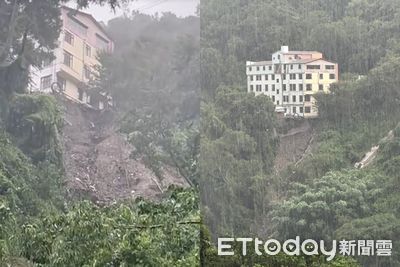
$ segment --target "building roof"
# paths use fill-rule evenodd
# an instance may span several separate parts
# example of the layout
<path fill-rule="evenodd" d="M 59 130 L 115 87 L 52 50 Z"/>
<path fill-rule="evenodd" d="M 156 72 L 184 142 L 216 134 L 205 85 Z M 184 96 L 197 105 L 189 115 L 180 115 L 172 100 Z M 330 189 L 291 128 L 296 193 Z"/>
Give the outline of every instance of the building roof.
<path fill-rule="evenodd" d="M 290 51 L 286 52 L 283 52 L 283 54 L 309 54 L 316 53 L 320 53 L 322 52 L 314 51 Z M 281 51 L 276 51 L 279 52 Z"/>
<path fill-rule="evenodd" d="M 71 12 L 71 15 L 74 15 L 79 14 L 83 16 L 85 16 L 92 20 L 95 24 L 102 32 L 102 33 L 106 35 L 106 37 L 110 39 L 112 42 L 112 38 L 111 37 L 106 31 L 102 24 L 103 23 L 98 22 L 91 14 L 83 12 L 77 9 L 72 8 L 65 6 L 60 7 L 64 9 L 65 9 Z"/>
<path fill-rule="evenodd" d="M 334 62 L 330 61 L 323 58 L 319 58 L 317 59 L 310 59 L 300 60 L 298 61 L 303 61 L 301 62 L 305 64 L 320 60 L 328 62 L 333 64 L 337 64 Z"/>

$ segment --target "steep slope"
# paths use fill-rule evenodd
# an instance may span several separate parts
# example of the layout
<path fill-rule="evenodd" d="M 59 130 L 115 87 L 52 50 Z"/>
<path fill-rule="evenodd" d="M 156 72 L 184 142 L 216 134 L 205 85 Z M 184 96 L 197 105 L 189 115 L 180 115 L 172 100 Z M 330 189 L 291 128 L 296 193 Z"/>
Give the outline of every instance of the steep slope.
<path fill-rule="evenodd" d="M 99 112 L 78 104 L 64 100 L 59 102 L 65 106 L 64 116 L 65 122 L 63 133 L 64 155 L 64 164 L 67 178 L 65 182 L 70 197 L 81 197 L 89 195 L 91 199 L 97 202 L 106 203 L 121 199 L 141 197 L 156 199 L 171 185 L 186 186 L 184 179 L 170 167 L 164 167 L 162 179 L 158 178 L 153 171 L 146 167 L 140 160 L 135 160 L 129 156 L 135 148 L 127 142 L 125 136 L 117 131 L 114 125 L 113 113 L 109 111 Z"/>
<path fill-rule="evenodd" d="M 304 120 L 301 124 L 296 127 L 291 128 L 286 134 L 282 134 L 278 137 L 280 137 L 279 147 L 277 153 L 274 164 L 275 171 L 278 173 L 286 169 L 287 166 L 291 164 L 296 164 L 304 158 L 304 156 L 308 154 L 310 149 L 313 142 L 313 130 L 308 121 Z"/>

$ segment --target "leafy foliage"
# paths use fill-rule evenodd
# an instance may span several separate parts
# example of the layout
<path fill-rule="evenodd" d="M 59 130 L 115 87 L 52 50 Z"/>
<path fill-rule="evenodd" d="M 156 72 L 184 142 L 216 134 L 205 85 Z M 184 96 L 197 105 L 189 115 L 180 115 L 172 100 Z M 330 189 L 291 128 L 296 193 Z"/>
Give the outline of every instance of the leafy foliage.
<path fill-rule="evenodd" d="M 23 232 L 24 256 L 43 266 L 65 266 L 69 265 L 78 266 L 194 266 L 198 260 L 199 242 L 195 241 L 199 236 L 198 225 L 199 219 L 197 198 L 193 190 L 175 190 L 170 192 L 166 200 L 159 204 L 141 200 L 113 205 L 108 207 L 100 208 L 88 202 L 78 203 L 69 208 L 68 212 L 51 216 L 47 215 L 23 226 Z"/>
<path fill-rule="evenodd" d="M 201 145 L 200 176 L 201 174 L 200 185 L 206 222 L 213 234 L 239 234 L 255 228 L 265 210 L 265 198 L 268 191 L 267 186 L 269 182 L 266 175 L 272 168 L 278 139 L 274 131 L 276 120 L 273 113 L 273 106 L 267 97 L 256 97 L 251 94 L 243 93 L 236 89 L 220 88 L 217 94 L 215 104 L 205 104 L 202 108 L 202 120 L 201 128 L 202 132 Z"/>
<path fill-rule="evenodd" d="M 58 136 L 61 130 L 63 122 L 58 104 L 55 99 L 49 96 L 41 95 L 16 95 L 11 101 L 9 115 L 7 121 L 7 130 L 17 139 L 17 144 L 25 154 L 29 155 L 35 162 L 47 160 L 61 165 L 61 150 Z"/>

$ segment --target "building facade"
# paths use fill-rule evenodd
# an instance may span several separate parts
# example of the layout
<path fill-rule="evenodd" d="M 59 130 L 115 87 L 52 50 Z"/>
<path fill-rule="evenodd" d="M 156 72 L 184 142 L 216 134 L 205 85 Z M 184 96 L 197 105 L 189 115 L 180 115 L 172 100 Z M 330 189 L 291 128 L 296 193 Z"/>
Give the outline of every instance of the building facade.
<path fill-rule="evenodd" d="M 329 93 L 330 84 L 338 82 L 338 64 L 324 59 L 322 53 L 315 51 L 289 51 L 288 46 L 282 46 L 280 51 L 273 53 L 271 61 L 262 61 L 258 62 L 246 61 L 247 87 L 248 92 L 252 92 L 257 95 L 262 94 L 269 96 L 276 107 L 276 112 L 283 112 L 287 116 L 314 117 L 318 116 L 318 110 L 314 96 L 317 93 Z"/>
<path fill-rule="evenodd" d="M 61 7 L 61 17 L 63 24 L 58 43 L 58 47 L 54 52 L 55 59 L 51 62 L 44 62 L 40 68 L 35 68 L 31 70 L 31 76 L 32 82 L 29 90 L 47 93 L 51 93 L 55 84 L 66 97 L 75 102 L 87 104 L 95 108 L 103 109 L 105 105 L 111 104 L 111 99 L 105 92 L 95 95 L 90 93 L 87 85 L 95 72 L 95 66 L 100 64 L 97 59 L 97 56 L 100 51 L 113 52 L 113 44 L 112 40 L 107 34 L 101 25 L 89 14 L 66 7 Z"/>

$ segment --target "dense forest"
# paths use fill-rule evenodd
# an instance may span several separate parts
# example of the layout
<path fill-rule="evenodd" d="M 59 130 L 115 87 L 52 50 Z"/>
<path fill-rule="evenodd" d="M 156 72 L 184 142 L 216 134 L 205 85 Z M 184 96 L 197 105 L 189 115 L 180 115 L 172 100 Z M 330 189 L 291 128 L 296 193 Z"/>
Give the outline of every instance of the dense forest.
<path fill-rule="evenodd" d="M 303 238 L 322 240 L 393 239 L 393 257 L 361 257 L 356 260 L 363 266 L 398 266 L 400 262 L 397 237 L 399 233 L 399 162 L 400 82 L 398 76 L 400 57 L 398 46 L 400 39 L 399 22 L 400 2 L 392 0 L 383 1 L 371 0 L 360 1 L 348 0 L 326 1 L 322 0 L 286 1 L 240 1 L 206 0 L 201 2 L 201 82 L 203 102 L 201 106 L 201 134 L 200 189 L 204 218 L 212 237 L 229 236 L 255 236 L 284 240 L 299 235 Z M 256 96 L 246 92 L 246 60 L 257 61 L 269 60 L 272 53 L 280 49 L 280 45 L 287 45 L 293 50 L 321 51 L 327 59 L 339 62 L 340 82 L 331 88 L 331 95 L 318 95 L 319 118 L 309 121 L 314 136 L 310 151 L 300 163 L 287 166 L 284 171 L 276 172 L 274 164 L 280 142 L 280 136 L 301 121 L 281 120 L 275 117 L 273 103 L 265 96 Z M 379 146 L 378 155 L 368 167 L 358 169 L 353 166 L 374 146 Z"/>

